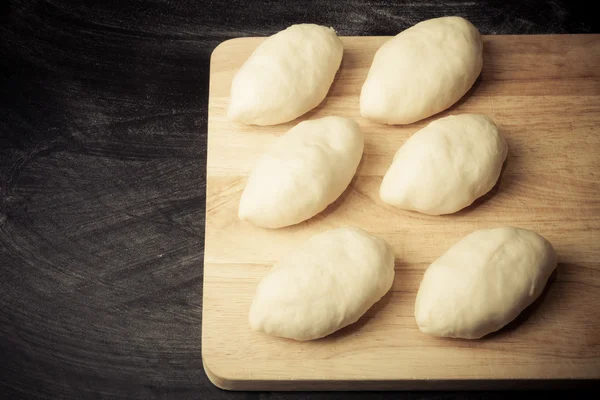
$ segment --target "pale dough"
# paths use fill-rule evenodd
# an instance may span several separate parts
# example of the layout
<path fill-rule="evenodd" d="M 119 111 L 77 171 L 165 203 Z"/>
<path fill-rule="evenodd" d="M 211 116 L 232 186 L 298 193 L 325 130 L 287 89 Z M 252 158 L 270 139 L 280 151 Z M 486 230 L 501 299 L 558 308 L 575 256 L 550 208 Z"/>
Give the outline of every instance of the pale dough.
<path fill-rule="evenodd" d="M 356 171 L 363 153 L 364 141 L 363 133 L 353 120 L 334 116 L 302 122 L 277 139 L 274 145 L 263 154 L 252 171 L 241 197 L 238 214 L 240 219 L 249 221 L 255 225 L 268 228 L 277 228 L 296 224 L 312 217 L 322 211 L 342 194 L 351 181 Z"/>
<path fill-rule="evenodd" d="M 321 338 L 355 322 L 391 288 L 394 278 L 394 252 L 385 241 L 357 228 L 340 228 L 321 233 L 314 236 L 275 265 L 259 284 L 249 314 L 249 322 L 252 329 L 276 336 L 302 341 Z"/>
<path fill-rule="evenodd" d="M 268 38 L 260 44 L 236 74 L 232 83 L 228 116 L 230 120 L 247 124 L 264 125 L 273 125 L 290 121 L 302 115 L 320 104 L 327 94 L 342 60 L 343 52 L 343 44 L 332 28 L 311 24 L 299 24 L 290 27 Z"/>
<path fill-rule="evenodd" d="M 475 339 L 498 330 L 510 322 L 537 298 L 542 292 L 547 281 L 557 264 L 557 256 L 551 244 L 539 234 L 525 229 L 510 227 L 504 227 L 475 231 L 453 246 L 427 269 L 420 285 L 415 304 L 415 318 L 421 331 L 436 336 Z"/>
<path fill-rule="evenodd" d="M 492 120 L 483 115 L 473 114 L 461 114 L 436 120 L 411 136 L 397 152 L 390 167 L 384 176 L 380 190 L 380 197 L 384 202 L 400 208 L 432 215 L 437 215 L 453 213 L 471 204 L 476 199 L 489 191 L 496 183 L 507 155 L 507 144 Z"/>
<path fill-rule="evenodd" d="M 360 111 L 362 116 L 377 122 L 388 124 L 409 124 L 445 110 L 461 98 L 473 84 L 482 70 L 482 41 L 478 30 L 468 21 L 460 17 L 442 17 L 421 22 L 402 32 L 387 42 L 377 51 L 360 95 Z"/>

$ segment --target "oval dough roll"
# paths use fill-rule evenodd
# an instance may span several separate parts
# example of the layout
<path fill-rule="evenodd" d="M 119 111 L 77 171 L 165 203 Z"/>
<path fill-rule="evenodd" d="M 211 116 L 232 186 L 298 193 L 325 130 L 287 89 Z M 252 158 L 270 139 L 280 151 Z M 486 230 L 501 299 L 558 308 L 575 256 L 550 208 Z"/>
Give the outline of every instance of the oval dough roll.
<path fill-rule="evenodd" d="M 391 248 L 385 241 L 357 228 L 340 228 L 327 231 L 314 236 L 275 265 L 259 284 L 249 314 L 249 322 L 252 329 L 276 336 L 303 341 L 324 337 L 356 321 L 391 288 L 394 278 L 394 254 Z"/>
<path fill-rule="evenodd" d="M 415 306 L 415 317 L 420 331 L 436 336 L 472 339 L 480 338 L 503 327 L 515 318 L 541 294 L 548 279 L 557 266 L 557 256 L 551 244 L 539 234 L 526 229 L 510 227 L 477 230 L 468 235 L 448 250 L 426 270 L 417 294 Z"/>
<path fill-rule="evenodd" d="M 274 125 L 290 121 L 304 114 L 321 103 L 327 94 L 342 60 L 343 52 L 343 44 L 332 28 L 311 24 L 299 24 L 290 27 L 268 38 L 258 46 L 234 77 L 232 84 L 228 116 L 230 120 L 246 124 L 263 125 Z"/>
<path fill-rule="evenodd" d="M 342 194 L 352 180 L 362 156 L 364 144 L 364 137 L 358 125 L 352 120 L 340 117 L 331 116 L 319 119 L 304 121 L 297 125 L 279 138 L 260 158 L 251 173 L 241 197 L 238 214 L 240 219 L 249 221 L 255 225 L 268 228 L 278 228 L 299 223 L 312 217 L 322 211 Z"/>
<path fill-rule="evenodd" d="M 377 122 L 388 124 L 410 124 L 445 110 L 457 101 L 471 88 L 481 71 L 483 62 L 482 53 L 483 48 L 481 37 L 477 29 L 468 21 L 460 17 L 442 17 L 421 22 L 402 32 L 387 42 L 377 51 L 360 95 L 360 111 L 362 116 Z"/>

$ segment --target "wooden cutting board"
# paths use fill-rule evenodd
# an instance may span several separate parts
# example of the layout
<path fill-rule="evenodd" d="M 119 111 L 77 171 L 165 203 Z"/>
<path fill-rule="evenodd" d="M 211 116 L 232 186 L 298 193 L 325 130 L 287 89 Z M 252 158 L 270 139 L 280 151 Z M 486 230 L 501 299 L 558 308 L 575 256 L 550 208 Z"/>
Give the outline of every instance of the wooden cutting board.
<path fill-rule="evenodd" d="M 206 224 L 202 339 L 203 361 L 207 375 L 217 386 L 231 390 L 424 389 L 506 387 L 519 383 L 565 383 L 600 379 L 600 35 L 558 35 L 550 36 L 484 36 L 484 70 L 472 89 L 452 108 L 434 117 L 408 126 L 384 126 L 359 117 L 359 93 L 374 54 L 387 37 L 344 37 L 345 58 L 327 97 L 319 107 L 293 122 L 271 127 L 245 126 L 228 122 L 225 116 L 232 77 L 263 38 L 243 38 L 226 41 L 216 48 L 211 59 L 208 135 Z M 396 277 L 391 291 L 355 324 L 321 340 L 303 343 L 271 337 L 251 331 L 246 318 L 256 286 L 275 262 L 315 233 L 346 225 L 358 226 L 389 241 L 396 253 Z M 510 225 L 535 230 L 551 241 L 559 254 L 559 265 L 542 297 L 506 328 L 484 339 L 472 341 L 434 338 L 419 332 L 413 316 L 415 295 L 425 268 L 446 250 L 474 229 Z M 300 121 L 334 114 L 355 119 L 366 135 L 364 155 L 353 182 L 338 200 L 318 216 L 296 226 L 275 230 L 260 229 L 237 219 L 237 207 L 247 177 L 259 155 L 278 137 Z M 467 112 L 486 114 L 493 118 L 508 141 L 509 153 L 502 176 L 494 189 L 467 209 L 449 216 L 428 216 L 383 205 L 378 196 L 379 184 L 395 153 L 409 136 L 437 117 Z"/>

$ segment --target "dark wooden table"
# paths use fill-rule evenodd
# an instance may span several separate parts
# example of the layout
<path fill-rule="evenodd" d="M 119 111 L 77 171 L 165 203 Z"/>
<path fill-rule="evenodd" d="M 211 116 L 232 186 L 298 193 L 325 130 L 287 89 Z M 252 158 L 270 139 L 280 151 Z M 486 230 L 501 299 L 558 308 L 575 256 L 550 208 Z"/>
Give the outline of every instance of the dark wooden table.
<path fill-rule="evenodd" d="M 269 1 L 262 4 L 252 1 L 148 0 L 142 1 L 4 1 L 0 4 L 0 329 L 0 392 L 4 399 L 30 398 L 201 399 L 324 399 L 332 395 L 323 393 L 228 393 L 211 386 L 203 372 L 201 358 L 201 322 L 208 78 L 210 52 L 220 42 L 231 37 L 269 35 L 294 23 L 312 22 L 335 27 L 340 35 L 393 35 L 421 20 L 444 15 L 464 15 L 486 34 L 599 33 L 593 9 L 567 1 L 389 1 Z M 372 393 L 372 398 L 498 398 L 506 394 L 476 393 Z M 336 394 L 337 398 L 364 399 L 366 393 Z"/>

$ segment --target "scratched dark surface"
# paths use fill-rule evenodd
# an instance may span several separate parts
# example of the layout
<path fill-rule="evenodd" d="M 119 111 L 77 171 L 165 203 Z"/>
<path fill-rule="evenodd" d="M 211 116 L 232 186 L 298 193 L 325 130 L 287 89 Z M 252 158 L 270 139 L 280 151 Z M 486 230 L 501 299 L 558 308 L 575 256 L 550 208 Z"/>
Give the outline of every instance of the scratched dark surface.
<path fill-rule="evenodd" d="M 204 374 L 201 361 L 201 324 L 208 76 L 210 51 L 220 42 L 231 37 L 269 35 L 293 23 L 310 22 L 334 26 L 341 35 L 392 35 L 421 20 L 442 15 L 463 15 L 486 34 L 599 33 L 592 9 L 566 1 L 410 1 L 272 1 L 261 4 L 248 0 L 216 1 L 3 1 L 0 7 L 0 394 L 6 399 L 31 398 L 81 399 L 88 398 L 143 399 L 325 399 L 332 393 L 228 393 L 213 387 Z M 336 398 L 501 398 L 507 393 L 336 393 Z"/>

